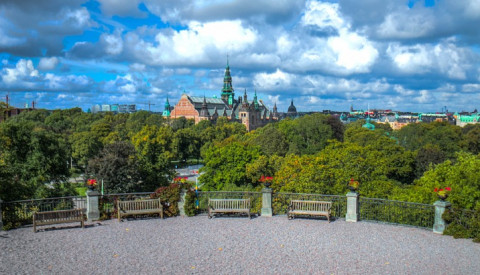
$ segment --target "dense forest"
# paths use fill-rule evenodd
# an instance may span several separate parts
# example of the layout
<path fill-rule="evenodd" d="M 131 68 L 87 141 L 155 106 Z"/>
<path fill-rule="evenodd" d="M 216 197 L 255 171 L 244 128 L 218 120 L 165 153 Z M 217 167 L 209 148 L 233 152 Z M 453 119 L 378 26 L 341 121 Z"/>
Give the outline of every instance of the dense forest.
<path fill-rule="evenodd" d="M 67 180 L 73 175 L 84 174 L 86 178 L 104 179 L 107 192 L 153 191 L 157 187 L 169 185 L 175 175 L 174 164 L 191 159 L 201 159 L 205 165 L 200 178 L 204 190 L 262 190 L 261 176 L 273 176 L 272 188 L 277 192 L 345 194 L 347 182 L 352 178 L 360 182 L 361 196 L 427 203 L 431 203 L 437 199 L 434 188 L 452 187 L 449 199 L 455 206 L 468 209 L 480 208 L 480 125 L 469 125 L 463 128 L 441 122 L 411 124 L 393 132 L 389 125 L 377 124 L 374 131 L 362 128 L 363 120 L 344 125 L 335 117 L 318 114 L 309 115 L 294 119 L 286 119 L 247 133 L 243 124 L 230 122 L 221 117 L 214 125 L 209 121 L 203 121 L 196 125 L 186 118 L 166 119 L 160 115 L 142 111 L 133 114 L 87 113 L 78 108 L 54 111 L 38 110 L 22 113 L 0 124 L 0 198 L 6 201 L 78 194 L 76 186 Z"/>

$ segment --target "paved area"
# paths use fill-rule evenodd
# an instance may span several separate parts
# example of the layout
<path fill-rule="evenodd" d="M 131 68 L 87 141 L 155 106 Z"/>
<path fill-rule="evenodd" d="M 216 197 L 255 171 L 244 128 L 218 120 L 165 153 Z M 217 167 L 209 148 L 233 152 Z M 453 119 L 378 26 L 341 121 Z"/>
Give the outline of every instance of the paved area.
<path fill-rule="evenodd" d="M 132 219 L 121 222 L 114 220 L 90 223 L 82 230 L 78 224 L 59 225 L 54 228 L 45 226 L 37 233 L 33 233 L 31 226 L 0 233 L 0 274 L 42 274 L 46 273 L 61 274 L 480 274 L 480 244 L 464 239 L 459 239 L 435 234 L 428 230 L 366 222 L 350 223 L 340 220 L 329 223 L 322 219 L 302 219 L 288 220 L 284 215 L 271 218 L 220 217 L 209 220 L 206 216 L 190 217 Z"/>

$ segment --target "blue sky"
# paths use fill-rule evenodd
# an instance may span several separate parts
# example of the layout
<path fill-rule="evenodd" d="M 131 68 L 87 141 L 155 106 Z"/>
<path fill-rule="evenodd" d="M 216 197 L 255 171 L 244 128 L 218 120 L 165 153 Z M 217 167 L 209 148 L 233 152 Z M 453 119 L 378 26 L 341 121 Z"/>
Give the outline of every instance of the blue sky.
<path fill-rule="evenodd" d="M 451 111 L 472 110 L 479 107 L 480 93 L 480 0 L 433 1 L 389 0 L 292 1 L 288 0 L 216 0 L 204 1 L 176 0 L 41 0 L 1 0 L 0 8 L 0 101 L 8 94 L 12 104 L 18 107 L 36 100 L 37 107 L 50 109 L 80 107 L 86 110 L 94 104 L 137 104 L 139 108 L 148 109 L 148 102 L 152 103 L 152 110 L 162 111 L 166 97 L 175 104 L 184 91 L 191 95 L 219 96 L 228 54 L 236 97 L 246 90 L 251 98 L 255 90 L 266 105 L 272 107 L 275 101 L 280 111 L 286 111 L 292 98 L 299 111 L 348 110 L 351 104 L 356 108 L 372 108 L 411 111 L 441 111 L 445 105 Z"/>

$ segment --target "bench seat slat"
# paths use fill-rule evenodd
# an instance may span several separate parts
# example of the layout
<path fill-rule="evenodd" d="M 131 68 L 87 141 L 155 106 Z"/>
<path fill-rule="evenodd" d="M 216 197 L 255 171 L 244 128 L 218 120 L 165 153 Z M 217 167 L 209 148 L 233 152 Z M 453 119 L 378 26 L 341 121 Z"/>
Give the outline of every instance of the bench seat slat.
<path fill-rule="evenodd" d="M 134 215 L 155 214 L 159 214 L 163 220 L 163 206 L 160 199 L 143 199 L 145 200 L 124 201 L 118 200 L 117 203 L 118 218 L 120 222 L 122 217 Z"/>
<path fill-rule="evenodd" d="M 211 218 L 213 217 L 215 213 L 246 213 L 250 219 L 250 199 L 209 199 L 208 204 L 208 217 Z"/>
<path fill-rule="evenodd" d="M 289 208 L 287 215 L 289 219 L 293 219 L 295 215 L 323 216 L 327 217 L 327 218 L 330 223 L 330 218 L 332 202 L 323 201 L 301 200 L 291 200 Z"/>
<path fill-rule="evenodd" d="M 42 225 L 47 225 L 77 222 L 81 222 L 82 229 L 84 227 L 85 215 L 82 209 L 70 209 L 66 210 L 61 210 L 51 211 L 37 212 L 33 213 L 33 231 L 37 233 L 37 226 Z"/>

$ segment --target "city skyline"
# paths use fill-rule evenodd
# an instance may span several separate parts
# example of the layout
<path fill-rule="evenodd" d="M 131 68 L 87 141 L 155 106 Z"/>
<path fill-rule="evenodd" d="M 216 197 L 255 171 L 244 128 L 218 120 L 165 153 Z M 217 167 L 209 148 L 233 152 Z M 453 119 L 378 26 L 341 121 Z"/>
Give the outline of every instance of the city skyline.
<path fill-rule="evenodd" d="M 357 109 L 387 109 L 417 112 L 439 112 L 446 106 L 451 111 L 474 111 L 480 98 L 480 29 L 480 2 L 475 0 L 449 1 L 383 1 L 379 0 L 361 1 L 346 0 L 334 1 L 230 1 L 78 0 L 12 1 L 0 2 L 0 102 L 8 94 L 13 105 L 20 107 L 35 100 L 37 108 L 50 109 L 80 107 L 85 110 L 96 104 L 136 104 L 139 109 L 148 110 L 148 102 L 152 111 L 161 112 L 166 98 L 176 103 L 184 91 L 191 96 L 218 96 L 222 88 L 224 70 L 228 59 L 236 95 L 242 95 L 245 88 L 250 97 L 255 91 L 270 109 L 276 103 L 280 111 L 287 110 L 292 99 L 298 111 L 348 110 L 352 104 Z"/>

